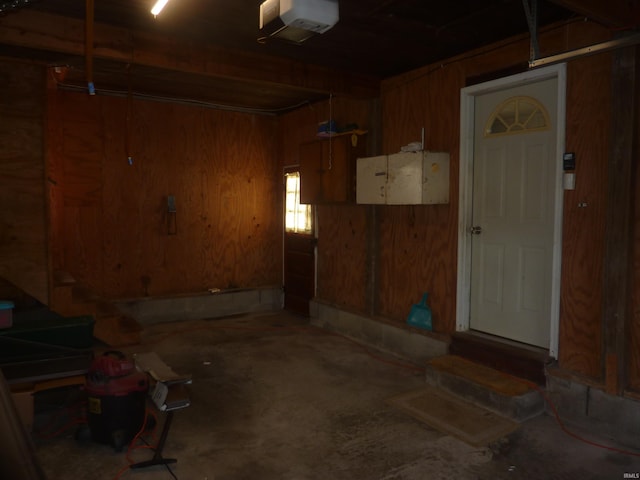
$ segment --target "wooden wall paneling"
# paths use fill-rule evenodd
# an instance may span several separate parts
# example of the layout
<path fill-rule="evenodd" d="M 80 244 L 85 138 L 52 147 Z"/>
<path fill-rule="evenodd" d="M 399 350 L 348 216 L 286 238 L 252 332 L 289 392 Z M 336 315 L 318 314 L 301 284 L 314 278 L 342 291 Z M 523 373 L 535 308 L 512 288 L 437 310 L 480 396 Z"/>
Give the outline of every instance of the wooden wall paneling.
<path fill-rule="evenodd" d="M 525 70 L 529 55 L 529 36 L 522 36 L 437 65 L 429 66 L 383 82 L 381 103 L 383 136 L 382 153 L 392 153 L 414 138 L 424 124 L 427 146 L 450 151 L 452 155 L 451 172 L 452 203 L 447 207 L 379 207 L 375 213 L 375 222 L 380 232 L 378 242 L 368 242 L 380 250 L 377 313 L 396 322 L 404 322 L 411 304 L 417 301 L 422 291 L 430 291 L 436 330 L 454 331 L 457 208 L 459 155 L 458 148 L 459 124 L 459 90 L 466 78 L 492 75 L 510 68 Z M 602 380 L 602 256 L 593 252 L 603 252 L 606 199 L 606 162 L 608 157 L 610 109 L 610 58 L 607 54 L 573 60 L 568 65 L 566 150 L 576 152 L 578 161 L 576 190 L 565 192 L 563 233 L 564 237 L 563 252 L 559 359 L 561 368 L 598 380 Z M 540 36 L 542 56 L 556 54 L 611 39 L 611 32 L 589 21 L 576 21 L 563 26 L 549 28 Z M 334 247 L 331 243 L 322 244 L 322 233 L 330 227 L 338 229 L 339 213 L 329 213 L 331 207 L 323 207 L 325 212 L 320 213 L 319 270 L 324 262 L 338 263 L 347 257 L 331 257 L 322 251 Z M 328 269 L 320 276 L 319 294 L 348 304 L 349 300 L 327 290 Z M 305 117 L 298 111 L 286 117 L 284 132 L 288 121 L 303 123 Z M 640 333 L 634 342 L 640 344 Z M 368 265 L 356 267 L 366 269 Z"/>
<path fill-rule="evenodd" d="M 91 276 L 89 285 L 103 285 L 103 295 L 114 298 L 166 295 L 201 292 L 209 288 L 252 287 L 277 284 L 281 276 L 281 246 L 278 161 L 275 156 L 275 119 L 182 105 L 137 100 L 133 102 L 128 133 L 125 128 L 126 104 L 124 99 L 103 97 L 101 110 L 91 109 L 79 94 L 58 93 L 62 111 L 69 104 L 65 141 L 65 175 L 71 180 L 64 221 L 68 236 L 65 247 L 66 265 L 74 275 Z M 177 211 L 177 233 L 171 236 L 167 228 L 167 195 L 175 195 Z M 82 134 L 70 130 L 80 120 L 89 121 L 91 117 L 101 128 L 92 126 Z M 91 188 L 96 172 L 100 172 L 101 189 Z M 129 166 L 125 142 L 128 134 L 132 162 Z M 89 249 L 96 238 L 102 239 L 96 252 Z M 95 168 L 98 156 L 101 168 Z"/>
<path fill-rule="evenodd" d="M 410 83 L 401 84 L 394 88 L 386 89 L 382 104 L 382 121 L 383 135 L 382 154 L 388 154 L 398 152 L 402 146 L 414 141 L 420 141 L 422 128 L 425 127 L 426 119 L 425 113 L 428 95 L 428 75 L 426 74 Z"/>
<path fill-rule="evenodd" d="M 299 161 L 299 146 L 304 143 L 316 140 L 317 136 L 318 124 L 331 118 L 335 120 L 340 128 L 350 124 L 356 124 L 360 129 L 369 130 L 378 120 L 372 117 L 375 113 L 375 99 L 355 99 L 342 96 L 333 96 L 330 105 L 328 100 L 305 106 L 281 116 L 280 121 L 280 130 L 282 138 L 282 165 L 297 165 Z M 375 138 L 379 132 L 369 132 L 367 138 L 369 154 L 379 153 L 371 151 L 371 146 L 375 144 Z"/>
<path fill-rule="evenodd" d="M 228 169 L 234 182 L 234 199 L 241 214 L 236 217 L 238 234 L 235 244 L 237 258 L 234 263 L 234 279 L 241 285 L 255 285 L 260 277 L 269 284 L 281 284 L 281 232 L 279 219 L 282 213 L 280 173 L 275 155 L 275 136 L 272 119 L 235 115 L 232 123 L 228 125 L 227 138 L 235 137 L 228 156 Z M 270 268 L 262 268 L 267 264 Z"/>
<path fill-rule="evenodd" d="M 626 347 L 625 365 L 627 374 L 627 389 L 640 393 L 640 192 L 640 166 L 636 154 L 631 164 L 631 204 L 632 212 L 631 217 L 632 243 L 630 263 L 629 296 L 630 310 L 627 322 L 628 341 Z M 634 126 L 635 138 L 634 147 L 636 151 L 640 145 L 637 140 L 640 136 L 640 84 L 639 86 L 640 76 L 636 75 L 634 111 L 637 119 Z M 636 50 L 636 62 L 640 61 L 640 52 Z"/>
<path fill-rule="evenodd" d="M 457 229 L 453 229 L 449 220 L 451 207 L 447 205 L 427 206 L 393 206 L 380 209 L 380 257 L 378 262 L 379 274 L 379 314 L 397 323 L 404 323 L 412 305 L 419 301 L 423 293 L 429 292 L 429 303 L 433 312 L 434 331 L 446 331 L 455 323 L 455 286 L 456 276 L 455 254 Z"/>
<path fill-rule="evenodd" d="M 54 273 L 62 270 L 64 266 L 64 245 L 63 234 L 64 212 L 63 182 L 64 178 L 64 138 L 63 134 L 64 128 L 63 102 L 56 91 L 57 87 L 53 73 L 50 69 L 47 73 L 47 103 L 46 126 L 46 144 L 45 177 L 48 202 L 49 266 L 50 288 L 50 293 L 55 285 L 53 281 Z"/>
<path fill-rule="evenodd" d="M 206 137 L 210 155 L 205 164 L 207 182 L 203 193 L 208 214 L 207 221 L 208 235 L 206 248 L 210 250 L 208 266 L 210 271 L 207 275 L 210 286 L 217 288 L 227 288 L 233 281 L 233 272 L 225 260 L 226 252 L 222 240 L 228 227 L 225 223 L 226 218 L 227 204 L 230 200 L 229 194 L 231 173 L 227 169 L 223 146 L 224 119 L 213 116 L 206 124 Z"/>
<path fill-rule="evenodd" d="M 370 233 L 367 225 L 366 206 L 346 205 L 318 205 L 317 226 L 318 244 L 317 248 L 318 266 L 317 298 L 362 313 L 368 313 L 367 298 L 368 237 Z M 374 100 L 357 100 L 338 96 L 331 99 L 331 106 L 328 100 L 304 107 L 284 115 L 280 119 L 280 130 L 282 137 L 282 165 L 295 165 L 299 163 L 300 145 L 317 139 L 318 124 L 330 118 L 334 118 L 339 127 L 349 124 L 356 124 L 361 129 L 368 130 L 373 123 L 379 121 L 371 117 L 377 112 L 374 108 Z M 370 132 L 367 136 L 367 154 L 371 154 L 371 141 L 380 132 Z"/>
<path fill-rule="evenodd" d="M 627 362 L 628 374 L 628 388 L 636 392 L 640 392 L 640 194 L 638 194 L 640 187 L 640 169 L 637 158 L 634 165 L 633 179 L 634 177 L 633 198 L 633 205 L 634 217 L 632 226 L 634 234 L 633 246 L 631 300 L 632 314 L 629 323 L 629 337 Z M 636 138 L 640 138 L 640 121 L 636 126 Z M 640 111 L 640 107 L 636 106 L 636 112 Z"/>
<path fill-rule="evenodd" d="M 146 122 L 144 133 L 145 144 L 142 155 L 145 178 L 144 182 L 143 225 L 143 240 L 147 248 L 145 252 L 145 272 L 140 276 L 141 286 L 145 284 L 150 296 L 167 295 L 171 293 L 170 282 L 175 281 L 176 289 L 174 293 L 184 293 L 181 271 L 172 272 L 169 260 L 170 249 L 176 248 L 177 241 L 170 244 L 167 225 L 167 209 L 168 195 L 175 195 L 177 210 L 176 219 L 178 236 L 182 232 L 184 217 L 181 205 L 183 199 L 176 189 L 175 169 L 169 161 L 183 145 L 176 148 L 177 139 L 176 134 L 177 113 L 173 104 L 154 105 L 146 103 L 140 107 L 141 114 L 138 122 Z M 187 260 L 186 256 L 181 265 Z"/>
<path fill-rule="evenodd" d="M 573 61 L 568 64 L 566 150 L 576 153 L 576 190 L 565 191 L 563 230 L 559 364 L 561 368 L 596 379 L 602 379 L 602 356 L 603 352 L 602 321 L 602 286 L 607 180 L 607 173 L 611 97 L 610 99 L 611 58 L 609 53 Z"/>
<path fill-rule="evenodd" d="M 2 181 L 0 192 L 0 202 L 3 207 L 0 212 L 0 275 L 35 298 L 45 303 L 48 301 L 48 259 L 46 245 L 47 237 L 44 186 L 44 160 L 45 72 L 41 67 L 24 63 L 1 62 L 0 67 L 0 81 L 3 87 L 0 96 L 0 145 L 0 177 Z"/>
<path fill-rule="evenodd" d="M 74 102 L 66 102 L 62 130 L 63 141 L 62 164 L 63 176 L 61 184 L 63 200 L 63 232 L 64 270 L 70 273 L 76 279 L 102 292 L 102 230 L 99 226 L 102 219 L 102 183 L 103 139 L 104 123 L 102 115 L 102 98 L 86 95 L 77 95 L 66 93 L 65 98 Z"/>
<path fill-rule="evenodd" d="M 164 154 L 163 160 L 166 164 L 166 172 L 170 180 L 168 189 L 163 196 L 166 235 L 164 236 L 168 267 L 165 272 L 166 291 L 173 291 L 178 280 L 185 292 L 205 291 L 202 285 L 202 271 L 200 267 L 198 255 L 187 255 L 188 261 L 184 261 L 187 252 L 200 252 L 202 248 L 201 221 L 202 201 L 202 184 L 200 180 L 200 165 L 203 160 L 196 143 L 201 141 L 194 136 L 198 124 L 202 119 L 199 108 L 189 108 L 179 105 L 171 105 L 172 110 L 174 134 L 172 143 Z M 174 195 L 177 211 L 174 216 L 168 210 L 168 199 L 169 195 Z M 172 232 L 171 217 L 175 217 L 176 223 L 175 235 Z"/>
<path fill-rule="evenodd" d="M 2 87 L 0 94 L 0 110 L 2 114 L 0 125 L 0 177 L 2 184 L 0 191 L 0 201 L 3 207 L 0 213 L 0 276 L 44 303 L 48 300 L 48 285 L 46 240 L 47 236 L 45 212 L 44 169 L 44 118 L 45 76 L 42 67 L 20 63 L 1 62 L 0 67 L 0 80 Z"/>
<path fill-rule="evenodd" d="M 137 108 L 139 103 L 115 97 L 105 104 L 104 180 L 103 213 L 102 223 L 104 231 L 103 257 L 104 271 L 104 294 L 109 297 L 120 298 L 131 296 L 145 296 L 145 291 L 140 279 L 144 246 L 142 239 L 142 192 L 144 160 L 137 154 L 140 152 L 139 143 L 145 141 L 136 127 Z M 132 157 L 131 165 L 128 160 L 128 154 Z"/>
<path fill-rule="evenodd" d="M 631 292 L 630 288 L 632 256 L 632 209 L 633 159 L 638 155 L 635 141 L 637 112 L 637 77 L 638 71 L 636 46 L 612 51 L 612 81 L 610 119 L 611 140 L 609 149 L 605 228 L 606 233 L 603 265 L 604 269 L 603 290 L 603 313 L 605 368 L 605 383 L 607 393 L 614 395 L 621 394 L 626 386 L 627 354 L 628 335 L 632 331 L 628 327 L 631 320 L 630 300 Z"/>
<path fill-rule="evenodd" d="M 432 72 L 427 78 L 427 92 L 425 118 L 425 149 L 433 151 L 445 151 L 451 153 L 458 150 L 460 117 L 460 91 L 465 85 L 464 78 L 465 72 L 461 65 L 457 64 L 444 67 Z M 457 175 L 452 180 L 453 186 L 457 187 Z M 453 156 L 452 164 L 457 164 L 457 157 Z"/>
<path fill-rule="evenodd" d="M 203 284 L 209 286 L 206 288 L 223 288 L 224 284 L 221 280 L 220 272 L 224 261 L 221 255 L 217 239 L 221 234 L 218 223 L 220 219 L 221 206 L 218 200 L 219 196 L 218 182 L 219 174 L 218 170 L 219 162 L 216 155 L 219 150 L 222 139 L 217 136 L 218 126 L 215 115 L 208 116 L 208 111 L 201 111 L 202 119 L 198 122 L 196 135 L 203 139 L 200 146 L 199 150 L 203 158 L 200 164 L 200 178 L 202 199 L 200 216 L 202 222 L 201 237 L 200 264 L 199 268 L 201 273 Z"/>
<path fill-rule="evenodd" d="M 459 90 L 464 84 L 463 69 L 456 65 L 449 65 L 425 71 L 408 83 L 385 91 L 386 96 L 383 102 L 383 126 L 385 134 L 385 153 L 395 153 L 403 145 L 420 139 L 422 127 L 425 134 L 425 149 L 449 152 L 451 156 L 450 203 L 446 205 L 381 207 L 379 211 L 380 230 L 379 259 L 379 313 L 397 323 L 404 323 L 412 304 L 417 303 L 424 292 L 429 292 L 429 301 L 434 313 L 434 329 L 438 331 L 452 331 L 455 324 L 455 309 L 457 233 L 459 112 Z"/>
<path fill-rule="evenodd" d="M 298 160 L 300 179 L 300 202 L 303 204 L 323 203 L 323 178 L 325 175 L 323 167 L 323 142 L 317 141 L 302 143 L 299 148 L 299 156 Z"/>
<path fill-rule="evenodd" d="M 318 205 L 318 249 L 317 296 L 335 305 L 359 312 L 367 312 L 367 255 L 368 237 L 366 206 L 360 205 Z"/>

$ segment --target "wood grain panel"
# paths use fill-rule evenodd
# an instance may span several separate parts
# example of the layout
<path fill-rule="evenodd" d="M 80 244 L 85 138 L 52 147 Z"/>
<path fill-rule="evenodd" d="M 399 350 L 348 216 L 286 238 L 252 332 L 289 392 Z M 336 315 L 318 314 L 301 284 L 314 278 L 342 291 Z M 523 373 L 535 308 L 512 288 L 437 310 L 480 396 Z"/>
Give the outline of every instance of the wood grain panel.
<path fill-rule="evenodd" d="M 455 321 L 455 298 L 456 276 L 455 261 L 456 257 L 457 229 L 452 226 L 451 219 L 453 206 L 449 205 L 421 206 L 406 206 L 386 207 L 380 210 L 379 306 L 379 314 L 399 324 L 404 323 L 412 305 L 418 302 L 425 292 L 429 292 L 429 304 L 432 310 L 434 331 L 446 332 L 451 331 Z"/>
<path fill-rule="evenodd" d="M 366 300 L 367 278 L 366 273 L 368 236 L 366 207 L 362 205 L 321 205 L 317 207 L 318 213 L 318 274 L 317 296 L 322 299 L 347 309 L 366 313 Z"/>
<path fill-rule="evenodd" d="M 299 161 L 299 148 L 301 144 L 316 140 L 318 124 L 331 118 L 335 120 L 339 128 L 353 123 L 361 129 L 368 130 L 378 121 L 373 116 L 375 112 L 375 102 L 371 100 L 362 100 L 336 96 L 329 100 L 308 105 L 280 117 L 280 130 L 282 138 L 282 152 L 281 157 L 282 165 L 297 165 Z M 368 147 L 370 154 L 379 153 L 372 150 L 377 132 L 367 135 Z"/>
<path fill-rule="evenodd" d="M 63 178 L 64 172 L 63 167 L 64 151 L 63 134 L 63 124 L 58 120 L 60 108 L 59 96 L 55 94 L 56 84 L 52 73 L 49 69 L 47 73 L 46 116 L 46 140 L 45 166 L 48 219 L 49 247 L 49 278 L 53 279 L 53 272 L 62 270 L 64 263 L 63 220 L 64 204 L 60 182 Z M 50 285 L 50 291 L 55 287 L 53 280 Z"/>
<path fill-rule="evenodd" d="M 318 207 L 317 219 L 318 237 L 317 254 L 318 258 L 317 285 L 317 297 L 322 300 L 357 312 L 368 313 L 366 302 L 369 258 L 366 215 L 366 207 L 351 205 L 324 205 Z M 331 102 L 327 101 L 303 107 L 280 118 L 281 146 L 282 166 L 299 164 L 300 145 L 317 139 L 317 124 L 330 118 L 334 118 L 339 127 L 349 124 L 356 124 L 360 129 L 368 130 L 377 120 L 374 116 L 376 111 L 374 102 L 350 99 L 345 97 L 332 97 Z M 367 152 L 371 155 L 376 141 L 376 132 L 367 136 Z"/>
<path fill-rule="evenodd" d="M 401 146 L 421 138 L 421 129 L 424 128 L 425 149 L 450 152 L 450 204 L 437 206 L 429 205 L 380 207 L 379 278 L 379 314 L 398 324 L 404 323 L 412 305 L 418 302 L 424 292 L 429 292 L 429 301 L 433 314 L 434 331 L 449 332 L 454 330 L 455 320 L 459 148 L 459 91 L 464 85 L 464 70 L 458 65 L 448 65 L 418 77 L 414 81 L 388 89 L 383 99 L 384 153 L 398 152 Z"/>
<path fill-rule="evenodd" d="M 610 118 L 609 83 L 610 58 L 607 54 L 569 62 L 567 151 L 576 151 L 578 160 L 578 188 L 566 194 L 565 201 L 560 359 L 561 367 L 594 378 L 601 378 L 601 344 L 602 256 L 592 252 L 603 252 L 606 163 L 609 142 L 608 127 Z M 456 236 L 453 225 L 456 219 L 458 193 L 452 190 L 450 211 L 441 230 L 421 218 L 427 210 L 423 207 L 399 207 L 395 212 L 384 206 L 380 212 L 380 315 L 402 322 L 410 305 L 419 299 L 422 291 L 430 291 L 434 310 L 435 330 L 452 331 L 455 323 L 448 317 L 455 314 L 455 300 Z M 524 39 L 494 46 L 436 66 L 430 66 L 383 83 L 384 153 L 391 153 L 408 140 L 406 132 L 415 130 L 415 124 L 425 125 L 425 144 L 452 151 L 452 187 L 457 190 L 458 174 L 459 90 L 465 78 L 484 76 L 527 62 L 528 40 Z M 540 39 L 544 54 L 553 54 L 608 39 L 611 33 L 588 22 L 546 32 Z M 577 203 L 585 201 L 590 207 L 578 209 Z"/>
<path fill-rule="evenodd" d="M 103 240 L 103 268 L 104 287 L 113 297 L 134 296 L 144 296 L 147 292 L 141 279 L 145 246 L 142 240 L 143 229 L 138 227 L 142 222 L 141 210 L 145 200 L 142 188 L 143 182 L 143 160 L 138 156 L 140 143 L 144 138 L 139 131 L 134 129 L 134 119 L 136 114 L 131 102 L 124 99 L 114 98 L 110 100 L 111 107 L 104 111 L 105 124 L 112 126 L 104 132 L 104 191 L 103 228 L 106 233 Z M 127 159 L 130 154 L 132 159 L 131 164 Z"/>
<path fill-rule="evenodd" d="M 275 119 L 174 104 L 101 97 L 89 107 L 79 94 L 58 92 L 57 99 L 65 127 L 63 188 L 66 193 L 63 217 L 68 235 L 64 236 L 64 267 L 110 299 L 201 292 L 213 287 L 220 288 L 256 287 L 281 284 L 281 214 Z M 174 195 L 176 205 L 175 232 L 168 230 L 168 195 Z M 90 127 L 80 133 L 73 127 L 91 117 L 101 128 Z M 100 189 L 90 189 L 94 185 L 99 171 Z M 67 104 L 72 115 L 65 115 Z"/>
<path fill-rule="evenodd" d="M 608 54 L 573 61 L 568 65 L 566 149 L 576 153 L 576 190 L 565 191 L 564 206 L 560 342 L 559 361 L 562 368 L 595 378 L 602 378 L 602 286 L 606 189 L 610 115 L 610 78 L 611 58 Z M 584 202 L 587 207 L 579 207 Z"/>
<path fill-rule="evenodd" d="M 631 391 L 640 392 L 640 193 L 640 166 L 636 160 L 632 167 L 632 175 L 633 181 L 631 189 L 633 218 L 631 226 L 632 234 L 630 289 L 630 312 L 627 329 L 628 335 L 626 366 L 628 377 L 628 386 Z M 635 110 L 636 119 L 635 130 L 635 137 L 640 139 L 640 121 L 636 120 L 640 112 L 640 92 L 636 91 L 635 96 L 636 101 Z M 636 63 L 640 60 L 636 49 Z M 636 78 L 636 86 L 640 80 Z"/>
<path fill-rule="evenodd" d="M 449 151 L 451 155 L 451 203 L 447 206 L 378 207 L 377 212 L 379 234 L 376 257 L 377 266 L 376 313 L 399 324 L 404 322 L 411 305 L 416 302 L 424 291 L 428 291 L 434 314 L 434 326 L 437 331 L 452 332 L 455 328 L 459 154 L 459 89 L 466 85 L 467 78 L 491 75 L 519 65 L 525 71 L 529 53 L 528 36 L 522 36 L 437 65 L 429 66 L 383 82 L 381 102 L 383 139 L 380 153 L 394 153 L 403 145 L 420 139 L 421 129 L 425 128 L 425 144 L 427 149 Z M 331 233 L 319 241 L 319 297 L 330 302 L 358 307 L 361 303 L 348 298 L 347 291 L 356 299 L 360 293 L 345 282 L 345 290 L 331 291 L 331 281 L 342 282 L 331 269 L 342 261 L 354 262 L 353 252 L 343 247 L 341 253 L 339 237 L 349 231 L 347 224 L 338 225 L 340 213 L 319 210 L 320 228 Z M 574 272 L 566 271 L 567 281 L 573 282 L 575 277 L 582 279 L 574 283 L 576 291 L 570 293 L 571 304 L 581 305 L 584 289 L 595 292 L 596 300 L 587 302 L 587 306 L 596 305 L 599 288 L 597 281 L 599 269 L 598 259 L 582 257 L 589 249 L 602 247 L 602 210 L 596 206 L 580 224 L 579 229 L 595 228 L 599 233 L 569 257 L 569 264 L 576 261 L 578 265 Z M 610 33 L 588 22 L 577 22 L 562 28 L 550 29 L 541 35 L 541 51 L 548 55 L 606 40 Z M 598 362 L 597 349 L 587 362 L 574 360 L 588 353 L 599 338 L 593 334 L 600 324 L 592 311 L 583 336 L 587 339 L 571 354 L 571 347 L 560 346 L 570 355 L 566 367 L 587 374 L 594 372 L 593 365 Z M 302 109 L 282 118 L 286 141 L 282 143 L 285 161 L 296 158 L 293 145 L 306 139 L 300 126 L 311 124 L 309 111 Z M 594 148 L 597 153 L 584 168 L 585 175 L 593 175 L 591 182 L 596 182 L 602 171 L 598 171 L 599 153 L 607 150 L 607 139 L 597 132 L 575 129 L 576 141 L 584 143 L 583 149 Z M 571 103 L 588 104 L 593 91 L 605 90 L 604 97 L 586 111 L 573 113 L 576 122 L 583 121 L 581 114 L 606 110 L 606 85 L 598 84 L 599 80 L 588 80 L 587 84 L 575 87 Z M 358 264 L 350 263 L 349 276 L 357 283 L 370 264 L 364 256 Z M 563 323 L 578 323 L 584 312 L 579 309 L 572 311 Z M 576 75 L 590 76 L 587 71 L 595 65 L 589 65 Z M 601 57 L 596 63 L 606 66 L 607 60 Z M 376 226 L 371 226 L 368 235 L 375 234 Z M 317 121 L 324 119 L 314 111 Z"/>
<path fill-rule="evenodd" d="M 631 300 L 632 314 L 629 324 L 629 337 L 627 366 L 629 375 L 629 388 L 637 392 L 640 391 L 640 197 L 637 193 L 640 188 L 640 170 L 636 161 L 636 167 L 634 182 L 635 185 L 634 220 L 632 227 L 634 231 L 634 237 L 632 281 L 632 296 Z"/>
<path fill-rule="evenodd" d="M 0 82 L 3 86 L 0 95 L 0 164 L 0 205 L 0 276 L 42 302 L 48 301 L 48 262 L 46 244 L 47 232 L 46 227 L 44 181 L 44 108 L 45 72 L 41 67 L 20 63 L 0 62 Z"/>

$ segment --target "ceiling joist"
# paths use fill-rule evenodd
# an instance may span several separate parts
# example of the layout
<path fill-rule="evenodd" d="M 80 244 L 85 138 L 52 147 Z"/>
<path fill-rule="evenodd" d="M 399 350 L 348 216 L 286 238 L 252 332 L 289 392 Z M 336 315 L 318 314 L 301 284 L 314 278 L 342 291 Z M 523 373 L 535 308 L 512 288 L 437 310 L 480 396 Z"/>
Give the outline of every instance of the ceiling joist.
<path fill-rule="evenodd" d="M 93 43 L 92 54 L 94 58 L 214 78 L 232 80 L 260 82 L 274 87 L 287 86 L 311 93 L 331 93 L 335 95 L 346 95 L 361 98 L 372 98 L 379 94 L 379 81 L 373 77 L 348 73 L 279 57 L 269 57 L 248 52 L 230 50 L 214 46 L 178 41 L 152 34 L 96 23 L 93 29 Z M 85 23 L 81 20 L 29 10 L 22 10 L 3 17 L 0 23 L 0 44 L 44 52 L 54 52 L 81 58 L 85 55 Z"/>

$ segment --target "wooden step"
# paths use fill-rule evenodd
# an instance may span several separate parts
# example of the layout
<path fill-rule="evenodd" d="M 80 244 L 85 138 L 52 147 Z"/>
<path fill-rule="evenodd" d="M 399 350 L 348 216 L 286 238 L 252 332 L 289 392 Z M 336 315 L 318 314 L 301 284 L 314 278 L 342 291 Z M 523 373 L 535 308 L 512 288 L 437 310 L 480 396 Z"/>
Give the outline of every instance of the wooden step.
<path fill-rule="evenodd" d="M 486 366 L 455 355 L 446 355 L 432 359 L 427 363 L 426 372 L 426 378 L 427 384 L 441 388 L 465 400 L 476 404 L 519 422 L 532 418 L 544 412 L 544 399 L 535 383 L 509 375 Z"/>

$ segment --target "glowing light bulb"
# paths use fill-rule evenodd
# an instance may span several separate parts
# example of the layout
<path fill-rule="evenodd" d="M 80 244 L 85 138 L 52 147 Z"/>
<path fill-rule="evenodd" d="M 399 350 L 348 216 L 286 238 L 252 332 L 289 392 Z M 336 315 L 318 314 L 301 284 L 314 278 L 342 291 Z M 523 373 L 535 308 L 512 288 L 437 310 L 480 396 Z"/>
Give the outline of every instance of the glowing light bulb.
<path fill-rule="evenodd" d="M 157 0 L 157 1 L 151 10 L 151 13 L 155 16 L 157 16 L 162 10 L 165 7 L 169 0 Z"/>

